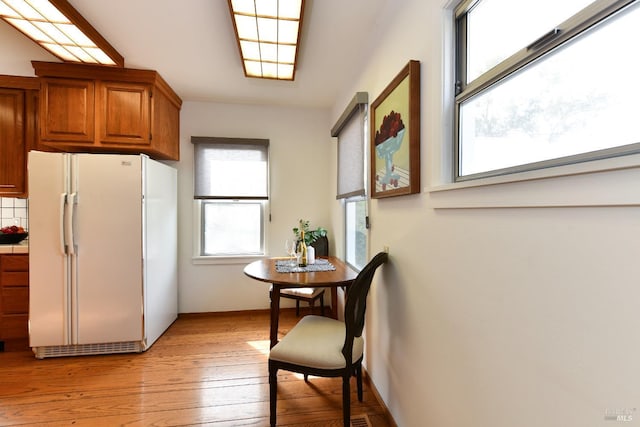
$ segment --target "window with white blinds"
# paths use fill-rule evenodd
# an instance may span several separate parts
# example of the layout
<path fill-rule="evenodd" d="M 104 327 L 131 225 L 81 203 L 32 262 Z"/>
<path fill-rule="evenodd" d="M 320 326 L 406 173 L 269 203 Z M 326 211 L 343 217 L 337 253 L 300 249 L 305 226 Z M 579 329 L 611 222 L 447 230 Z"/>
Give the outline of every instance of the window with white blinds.
<path fill-rule="evenodd" d="M 358 92 L 347 107 L 331 131 L 331 136 L 338 137 L 337 198 L 343 201 L 344 215 L 344 244 L 345 262 L 360 270 L 367 262 L 368 219 L 367 215 L 366 178 L 366 162 L 367 132 L 368 96 L 367 92 Z"/>
<path fill-rule="evenodd" d="M 269 140 L 263 139 L 221 138 L 209 137 L 191 137 L 194 148 L 194 198 L 196 202 L 199 242 L 196 256 L 205 257 L 221 257 L 260 256 L 265 254 L 265 243 L 266 206 L 269 196 Z"/>
<path fill-rule="evenodd" d="M 365 129 L 364 123 L 366 119 L 368 96 L 366 92 L 358 92 L 336 124 L 332 129 L 331 135 L 338 138 L 337 199 L 365 195 L 365 176 L 364 161 L 365 139 L 364 135 Z"/>

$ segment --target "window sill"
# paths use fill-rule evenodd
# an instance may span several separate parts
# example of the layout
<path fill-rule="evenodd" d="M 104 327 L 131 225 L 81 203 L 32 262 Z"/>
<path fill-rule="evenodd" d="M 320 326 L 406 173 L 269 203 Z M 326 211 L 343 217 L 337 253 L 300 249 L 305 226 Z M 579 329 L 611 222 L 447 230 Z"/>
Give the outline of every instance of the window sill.
<path fill-rule="evenodd" d="M 640 193 L 638 185 L 640 181 L 640 154 L 636 154 L 588 162 L 580 163 L 521 173 L 428 187 L 423 190 L 429 193 L 434 209 L 493 208 L 544 207 L 622 206 L 640 206 Z"/>
<path fill-rule="evenodd" d="M 196 256 L 192 257 L 192 264 L 197 265 L 224 265 L 247 264 L 257 260 L 265 258 L 266 255 L 256 255 L 254 256 Z"/>

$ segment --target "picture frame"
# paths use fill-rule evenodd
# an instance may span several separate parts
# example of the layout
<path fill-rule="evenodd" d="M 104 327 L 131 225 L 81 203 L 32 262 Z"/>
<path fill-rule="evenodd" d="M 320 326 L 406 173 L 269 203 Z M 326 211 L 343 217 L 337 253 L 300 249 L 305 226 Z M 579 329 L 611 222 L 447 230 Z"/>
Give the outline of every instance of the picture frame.
<path fill-rule="evenodd" d="M 413 194 L 420 192 L 420 61 L 410 60 L 371 105 L 370 128 L 370 184 L 372 198 L 380 198 Z"/>

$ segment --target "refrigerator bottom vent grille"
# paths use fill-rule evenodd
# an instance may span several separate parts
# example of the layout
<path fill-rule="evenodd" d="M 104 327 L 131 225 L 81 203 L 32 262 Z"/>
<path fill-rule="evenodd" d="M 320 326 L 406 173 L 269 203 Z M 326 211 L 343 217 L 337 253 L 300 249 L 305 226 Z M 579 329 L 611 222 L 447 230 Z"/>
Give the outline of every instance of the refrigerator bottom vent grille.
<path fill-rule="evenodd" d="M 49 357 L 75 356 L 123 353 L 142 352 L 143 347 L 141 342 L 134 341 L 130 342 L 103 343 L 93 344 L 73 345 L 55 346 L 37 347 L 33 349 L 36 357 L 40 359 Z"/>

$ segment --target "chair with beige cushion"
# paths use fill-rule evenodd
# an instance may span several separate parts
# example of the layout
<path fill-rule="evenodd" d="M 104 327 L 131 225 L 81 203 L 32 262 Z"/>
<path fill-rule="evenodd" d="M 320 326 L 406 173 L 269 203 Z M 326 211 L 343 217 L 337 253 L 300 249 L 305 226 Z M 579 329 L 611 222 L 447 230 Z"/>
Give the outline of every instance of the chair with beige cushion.
<path fill-rule="evenodd" d="M 303 317 L 271 350 L 269 356 L 270 410 L 270 426 L 276 426 L 277 380 L 277 372 L 281 369 L 303 374 L 306 382 L 308 375 L 326 377 L 343 377 L 343 426 L 348 427 L 350 423 L 350 379 L 355 373 L 356 379 L 358 400 L 362 402 L 362 366 L 364 343 L 362 335 L 365 317 L 367 295 L 377 267 L 387 261 L 388 254 L 383 252 L 376 255 L 364 268 L 348 288 L 344 311 L 344 322 L 326 317 L 311 315 Z"/>
<path fill-rule="evenodd" d="M 308 303 L 312 312 L 316 301 L 319 300 L 320 304 L 321 315 L 324 316 L 324 288 L 290 288 L 288 289 L 282 289 L 280 295 L 283 298 L 292 299 L 296 301 L 296 316 L 299 316 L 300 304 L 300 300 Z M 316 257 L 324 257 L 328 256 L 328 238 L 325 236 L 321 236 L 315 241 L 311 243 L 315 250 Z"/>

